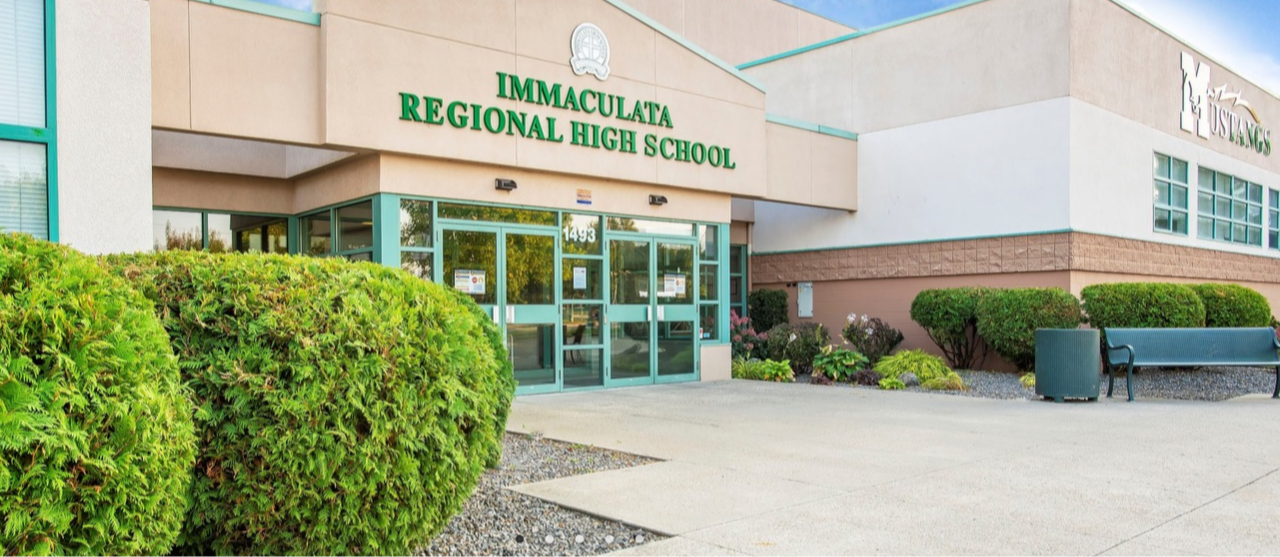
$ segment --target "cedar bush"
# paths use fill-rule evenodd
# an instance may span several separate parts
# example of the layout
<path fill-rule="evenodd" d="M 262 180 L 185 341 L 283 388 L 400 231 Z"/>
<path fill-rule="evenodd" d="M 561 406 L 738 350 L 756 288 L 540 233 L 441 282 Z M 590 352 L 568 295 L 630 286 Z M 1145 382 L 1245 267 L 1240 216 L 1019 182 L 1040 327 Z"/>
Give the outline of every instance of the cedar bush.
<path fill-rule="evenodd" d="M 1034 369 L 1035 353 L 1035 332 L 1037 328 L 1076 329 L 1082 322 L 1080 302 L 1069 292 L 1060 288 L 1012 288 L 991 290 L 980 298 L 977 310 L 978 319 L 977 326 L 979 335 L 1002 357 L 1014 365 L 1022 372 Z"/>
<path fill-rule="evenodd" d="M 190 252 L 166 253 L 109 258 L 115 272 L 133 280 L 155 301 L 203 417 L 196 420 L 201 447 L 194 470 L 192 501 L 178 551 L 187 554 L 409 554 L 436 535 L 471 493 L 486 464 L 497 463 L 514 384 L 505 348 L 493 322 L 462 294 L 383 266 L 332 259 Z"/>
<path fill-rule="evenodd" d="M 939 348 L 950 365 L 956 369 L 977 369 L 984 365 L 988 348 L 977 332 L 977 305 L 986 289 L 981 287 L 950 288 L 922 290 L 913 300 L 910 310 L 910 317 L 924 329 L 930 338 Z"/>
<path fill-rule="evenodd" d="M 917 349 L 913 350 L 904 350 L 883 358 L 872 368 L 885 379 L 898 379 L 904 374 L 909 373 L 914 374 L 919 382 L 923 383 L 948 376 L 954 373 L 944 362 L 941 358 L 927 353 L 922 350 Z"/>
<path fill-rule="evenodd" d="M 1187 285 L 1163 283 L 1103 283 L 1087 286 L 1082 291 L 1083 306 L 1089 323 L 1095 328 L 1186 328 L 1205 327 L 1206 307 L 1197 292 Z"/>
<path fill-rule="evenodd" d="M 759 289 L 751 292 L 748 297 L 748 313 L 754 324 L 757 331 L 768 331 L 780 324 L 785 324 L 789 322 L 788 311 L 788 297 L 785 290 L 775 289 Z"/>
<path fill-rule="evenodd" d="M 177 539 L 187 507 L 195 445 L 192 409 L 182 388 L 176 359 L 151 303 L 119 278 L 108 274 L 92 259 L 69 249 L 23 235 L 0 234 L 0 554 L 166 554 Z"/>
<path fill-rule="evenodd" d="M 1268 300 L 1257 291 L 1237 284 L 1224 284 L 1209 283 L 1190 286 L 1200 298 L 1205 308 L 1205 327 L 1270 327 L 1272 316 Z"/>

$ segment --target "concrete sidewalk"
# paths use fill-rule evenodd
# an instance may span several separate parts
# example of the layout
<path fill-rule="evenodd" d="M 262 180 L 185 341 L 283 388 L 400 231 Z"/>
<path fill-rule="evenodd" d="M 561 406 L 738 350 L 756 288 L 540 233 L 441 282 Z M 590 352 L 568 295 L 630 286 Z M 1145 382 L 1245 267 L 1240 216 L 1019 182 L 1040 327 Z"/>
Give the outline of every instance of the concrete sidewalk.
<path fill-rule="evenodd" d="M 1280 554 L 1280 402 L 1258 395 L 1221 403 L 1156 401 L 1062 404 L 741 381 L 725 381 L 517 398 L 508 429 L 661 458 L 667 462 L 520 486 L 518 491 L 576 509 L 676 536 L 628 551 L 632 554 L 1110 554 Z"/>

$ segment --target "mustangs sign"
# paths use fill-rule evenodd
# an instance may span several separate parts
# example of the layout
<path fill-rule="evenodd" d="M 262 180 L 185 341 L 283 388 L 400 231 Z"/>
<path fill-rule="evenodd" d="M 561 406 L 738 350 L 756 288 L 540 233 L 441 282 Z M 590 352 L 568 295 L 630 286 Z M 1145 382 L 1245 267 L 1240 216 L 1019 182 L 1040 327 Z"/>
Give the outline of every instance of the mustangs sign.
<path fill-rule="evenodd" d="M 1256 111 L 1243 96 L 1243 90 L 1232 92 L 1225 83 L 1215 88 L 1211 86 L 1211 67 L 1204 63 L 1197 63 L 1190 53 L 1182 52 L 1181 57 L 1182 79 L 1182 109 L 1180 117 L 1181 129 L 1207 139 L 1215 135 L 1266 156 L 1271 155 L 1270 129 L 1264 127 Z"/>

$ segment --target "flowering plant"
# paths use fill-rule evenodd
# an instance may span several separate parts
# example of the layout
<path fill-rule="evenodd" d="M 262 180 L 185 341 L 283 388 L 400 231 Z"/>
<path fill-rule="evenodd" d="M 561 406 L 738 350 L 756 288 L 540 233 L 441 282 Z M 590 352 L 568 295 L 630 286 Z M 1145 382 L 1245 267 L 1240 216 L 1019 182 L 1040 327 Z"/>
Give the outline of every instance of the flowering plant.
<path fill-rule="evenodd" d="M 763 356 L 764 343 L 767 339 L 767 333 L 759 333 L 752 327 L 750 318 L 738 316 L 735 311 L 731 310 L 730 315 L 730 330 L 732 353 L 735 358 L 751 359 Z"/>
<path fill-rule="evenodd" d="M 903 340 L 903 334 L 878 318 L 850 313 L 846 320 L 846 325 L 842 332 L 842 337 L 858 352 L 865 356 L 873 366 L 881 358 L 891 353 Z"/>

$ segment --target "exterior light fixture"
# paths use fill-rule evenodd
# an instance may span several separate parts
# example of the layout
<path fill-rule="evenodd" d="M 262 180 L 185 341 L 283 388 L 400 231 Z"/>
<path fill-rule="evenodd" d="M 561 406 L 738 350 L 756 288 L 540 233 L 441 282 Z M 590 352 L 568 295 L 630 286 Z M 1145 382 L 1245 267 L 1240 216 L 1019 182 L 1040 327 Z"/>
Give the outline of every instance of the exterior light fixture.
<path fill-rule="evenodd" d="M 665 196 L 651 194 L 649 197 L 649 204 L 658 206 L 665 205 L 668 201 Z"/>
<path fill-rule="evenodd" d="M 504 179 L 497 178 L 495 181 L 495 189 L 503 191 L 511 191 L 517 189 L 517 183 L 513 180 Z"/>

